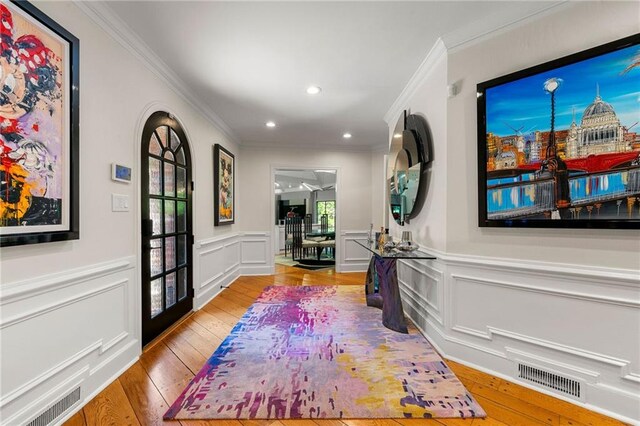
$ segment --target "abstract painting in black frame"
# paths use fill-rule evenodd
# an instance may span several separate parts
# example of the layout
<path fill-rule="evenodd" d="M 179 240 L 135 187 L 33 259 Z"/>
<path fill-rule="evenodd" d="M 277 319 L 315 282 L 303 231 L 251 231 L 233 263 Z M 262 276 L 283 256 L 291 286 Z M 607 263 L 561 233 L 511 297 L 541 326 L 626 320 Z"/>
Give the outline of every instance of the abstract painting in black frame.
<path fill-rule="evenodd" d="M 235 156 L 219 144 L 214 144 L 214 226 L 225 225 L 229 225 L 235 223 L 235 184 Z"/>
<path fill-rule="evenodd" d="M 2 96 L 0 96 L 0 246 L 9 246 L 79 239 L 79 42 L 77 38 L 38 9 L 26 1 L 0 3 L 2 26 L 0 60 Z"/>
<path fill-rule="evenodd" d="M 640 228 L 640 90 L 640 33 L 632 36 L 478 84 L 478 173 L 479 227 L 600 228 Z"/>

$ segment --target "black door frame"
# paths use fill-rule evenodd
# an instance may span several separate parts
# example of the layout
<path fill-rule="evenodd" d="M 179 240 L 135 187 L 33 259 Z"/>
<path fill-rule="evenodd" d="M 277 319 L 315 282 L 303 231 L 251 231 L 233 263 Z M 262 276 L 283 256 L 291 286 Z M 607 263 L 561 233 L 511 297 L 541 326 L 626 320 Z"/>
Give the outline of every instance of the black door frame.
<path fill-rule="evenodd" d="M 193 309 L 194 290 L 193 285 L 193 221 L 192 194 L 193 190 L 192 171 L 192 159 L 190 150 L 189 141 L 181 125 L 172 114 L 162 111 L 157 111 L 150 115 L 144 123 L 141 142 L 141 157 L 140 161 L 141 169 L 141 191 L 140 195 L 141 205 L 141 242 L 140 246 L 141 252 L 141 335 L 143 347 Z M 176 303 L 152 319 L 151 315 L 150 272 L 150 239 L 152 232 L 152 223 L 150 219 L 149 202 L 149 142 L 154 131 L 161 126 L 168 126 L 174 131 L 180 140 L 185 155 L 187 204 L 187 236 L 186 241 L 187 261 L 187 296 L 181 301 L 176 299 Z M 163 307 L 165 304 L 165 295 L 163 290 Z M 166 265 L 163 255 L 163 270 Z M 178 264 L 174 269 L 178 271 Z M 161 218 L 164 222 L 164 213 Z M 178 285 L 176 278 L 176 290 Z"/>

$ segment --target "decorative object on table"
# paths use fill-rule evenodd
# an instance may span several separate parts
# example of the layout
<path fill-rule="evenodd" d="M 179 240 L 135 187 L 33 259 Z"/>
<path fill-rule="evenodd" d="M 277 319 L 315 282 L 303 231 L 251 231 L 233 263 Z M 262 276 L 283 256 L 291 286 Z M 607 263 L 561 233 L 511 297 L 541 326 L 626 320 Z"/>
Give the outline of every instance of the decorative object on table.
<path fill-rule="evenodd" d="M 392 137 L 387 168 L 387 180 L 389 195 L 388 201 L 392 216 L 398 225 L 403 225 L 418 214 L 426 197 L 427 185 L 427 167 L 431 160 L 431 134 L 425 119 L 415 114 L 409 115 L 406 110 L 397 123 Z"/>
<path fill-rule="evenodd" d="M 485 417 L 484 411 L 424 337 L 413 327 L 410 334 L 398 334 L 380 325 L 378 310 L 365 307 L 360 289 L 354 286 L 324 286 L 304 287 L 273 286 L 266 288 L 166 413 L 164 419 L 212 419 L 403 418 Z"/>
<path fill-rule="evenodd" d="M 0 193 L 0 246 L 9 246 L 78 239 L 79 235 L 79 43 L 78 39 L 38 9 L 26 1 L 14 2 L 1 2 L 0 7 L 2 18 L 2 48 L 0 52 L 0 85 L 4 89 L 0 109 L 2 132 L 0 139 L 0 179 L 2 183 Z"/>
<path fill-rule="evenodd" d="M 235 172 L 235 159 L 234 155 L 219 144 L 214 144 L 214 206 L 215 208 L 214 219 L 215 226 L 232 224 L 235 222 L 235 194 L 234 190 Z"/>
<path fill-rule="evenodd" d="M 478 172 L 479 227 L 609 228 L 640 228 L 640 210 L 634 206 L 640 197 L 640 148 L 638 129 L 633 129 L 640 116 L 640 105 L 636 100 L 640 79 L 640 34 L 629 37 L 478 84 Z M 628 209 L 620 209 L 620 204 L 629 205 Z"/>
<path fill-rule="evenodd" d="M 394 241 L 393 242 L 393 237 L 387 234 L 385 234 L 385 242 L 383 246 L 383 250 L 386 251 L 388 251 L 394 249 L 396 245 Z"/>
<path fill-rule="evenodd" d="M 412 236 L 411 231 L 402 231 L 402 238 L 400 242 L 396 246 L 397 249 L 402 251 L 409 252 L 415 251 L 420 247 L 412 241 Z"/>
<path fill-rule="evenodd" d="M 380 233 L 376 233 L 377 248 L 383 251 L 384 247 L 384 246 L 388 239 L 388 234 L 389 230 L 384 228 L 385 227 L 381 227 Z"/>
<path fill-rule="evenodd" d="M 112 163 L 112 180 L 125 183 L 130 183 L 132 176 L 132 169 L 129 167 L 115 163 Z"/>

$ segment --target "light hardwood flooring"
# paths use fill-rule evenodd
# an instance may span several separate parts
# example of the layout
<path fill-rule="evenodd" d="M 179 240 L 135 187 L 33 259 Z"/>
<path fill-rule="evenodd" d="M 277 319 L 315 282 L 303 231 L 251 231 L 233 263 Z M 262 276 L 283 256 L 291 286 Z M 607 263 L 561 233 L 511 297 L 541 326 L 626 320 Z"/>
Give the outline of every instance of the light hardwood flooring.
<path fill-rule="evenodd" d="M 189 316 L 173 329 L 146 347 L 138 361 L 64 424 L 68 426 L 120 425 L 250 426 L 411 426 L 416 424 L 435 425 L 489 426 L 494 425 L 587 425 L 598 426 L 619 425 L 623 423 L 549 396 L 531 390 L 451 361 L 446 362 L 478 401 L 488 414 L 486 419 L 444 419 L 426 420 L 394 419 L 350 420 L 270 420 L 163 421 L 161 417 L 201 367 L 260 293 L 263 287 L 270 285 L 363 285 L 364 273 L 339 274 L 332 270 L 310 271 L 276 264 L 276 274 L 272 276 L 247 276 L 238 278 L 232 285 L 200 310 Z"/>

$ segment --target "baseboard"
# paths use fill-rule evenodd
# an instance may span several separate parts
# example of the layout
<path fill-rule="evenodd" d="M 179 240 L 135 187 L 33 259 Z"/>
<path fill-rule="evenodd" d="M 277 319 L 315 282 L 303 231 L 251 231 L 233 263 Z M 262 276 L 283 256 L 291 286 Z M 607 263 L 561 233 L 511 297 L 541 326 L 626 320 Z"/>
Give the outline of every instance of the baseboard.
<path fill-rule="evenodd" d="M 228 286 L 241 276 L 240 270 L 241 269 L 237 268 L 229 274 L 222 277 L 213 284 L 208 285 L 204 291 L 199 292 L 198 296 L 194 300 L 194 310 L 199 310 L 217 296 L 221 292 L 223 288 Z"/>

